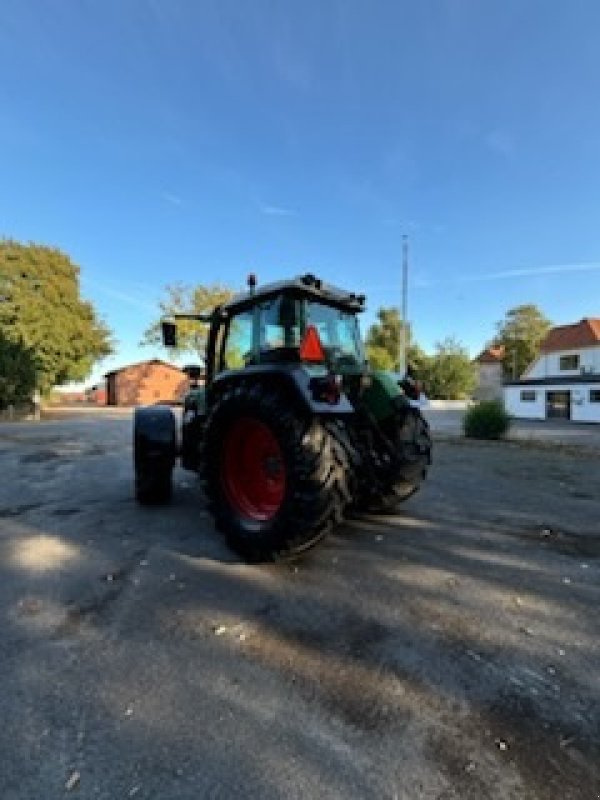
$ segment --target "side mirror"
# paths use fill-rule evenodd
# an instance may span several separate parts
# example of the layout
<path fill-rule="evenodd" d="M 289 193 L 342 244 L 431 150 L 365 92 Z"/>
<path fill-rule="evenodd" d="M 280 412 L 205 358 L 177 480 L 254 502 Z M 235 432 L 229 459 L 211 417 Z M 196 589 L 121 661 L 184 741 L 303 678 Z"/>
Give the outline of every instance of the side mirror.
<path fill-rule="evenodd" d="M 166 321 L 161 321 L 162 342 L 165 347 L 177 347 L 177 327 L 175 323 Z"/>

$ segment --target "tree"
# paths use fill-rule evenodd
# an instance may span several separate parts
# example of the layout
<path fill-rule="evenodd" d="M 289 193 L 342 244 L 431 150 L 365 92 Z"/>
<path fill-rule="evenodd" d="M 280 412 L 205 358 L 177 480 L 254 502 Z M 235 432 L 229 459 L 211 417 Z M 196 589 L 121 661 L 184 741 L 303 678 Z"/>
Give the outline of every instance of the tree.
<path fill-rule="evenodd" d="M 160 316 L 145 332 L 141 344 L 146 345 L 162 345 L 161 326 L 161 318 L 166 317 L 171 317 L 179 313 L 192 313 L 197 314 L 209 312 L 216 306 L 224 303 L 232 297 L 233 293 L 230 289 L 220 284 L 189 286 L 178 284 L 165 286 L 165 297 L 159 302 Z M 208 331 L 208 325 L 194 321 L 179 320 L 177 324 L 177 348 L 170 348 L 174 353 L 197 352 L 203 359 L 205 350 Z"/>
<path fill-rule="evenodd" d="M 398 371 L 400 367 L 399 349 L 401 332 L 403 327 L 403 323 L 396 308 L 380 308 L 377 313 L 378 322 L 371 325 L 367 333 L 366 342 L 367 355 L 371 366 L 375 369 Z M 407 338 L 407 363 L 414 367 L 418 375 L 420 366 L 425 359 L 425 355 L 418 345 L 411 341 L 411 330 L 408 324 L 406 328 Z"/>
<path fill-rule="evenodd" d="M 546 335 L 552 324 L 535 304 L 528 304 L 518 306 L 507 311 L 504 319 L 497 323 L 497 335 L 493 343 L 504 346 L 505 352 L 503 364 L 505 375 L 517 379 L 535 359 L 539 352 L 539 346 Z"/>
<path fill-rule="evenodd" d="M 30 350 L 37 365 L 37 388 L 46 393 L 52 386 L 86 378 L 94 363 L 113 352 L 109 329 L 98 317 L 92 305 L 80 297 L 79 268 L 60 250 L 35 244 L 23 245 L 11 240 L 0 240 L 0 330 L 8 340 Z"/>
<path fill-rule="evenodd" d="M 463 399 L 469 396 L 475 387 L 476 383 L 476 370 L 470 358 L 467 350 L 455 338 L 449 337 L 443 341 L 436 344 L 436 351 L 434 355 L 427 357 L 421 368 L 421 373 L 418 377 L 422 380 L 426 394 L 430 397 L 438 399 Z"/>
<path fill-rule="evenodd" d="M 10 341 L 0 330 L 0 411 L 11 405 L 18 405 L 31 400 L 37 378 L 35 357 L 32 351 L 25 347 L 19 342 Z"/>

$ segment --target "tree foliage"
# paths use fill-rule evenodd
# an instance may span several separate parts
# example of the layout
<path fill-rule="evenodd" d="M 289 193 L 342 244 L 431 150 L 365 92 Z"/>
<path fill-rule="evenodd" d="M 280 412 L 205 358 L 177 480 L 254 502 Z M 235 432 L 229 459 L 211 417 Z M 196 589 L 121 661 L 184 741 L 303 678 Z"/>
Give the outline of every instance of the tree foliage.
<path fill-rule="evenodd" d="M 143 345 L 162 345 L 161 328 L 161 318 L 171 317 L 179 313 L 192 313 L 197 314 L 210 312 L 215 306 L 222 304 L 231 298 L 233 294 L 232 290 L 220 284 L 190 286 L 179 284 L 165 286 L 164 297 L 159 301 L 160 315 L 145 332 L 142 341 Z M 177 347 L 169 349 L 176 354 L 190 352 L 194 352 L 204 358 L 208 329 L 208 325 L 194 321 L 178 320 L 177 325 Z"/>
<path fill-rule="evenodd" d="M 403 328 L 403 323 L 397 308 L 391 307 L 389 308 L 380 308 L 377 313 L 377 321 L 368 330 L 366 340 L 366 349 L 369 362 L 374 369 L 396 371 L 400 370 L 400 361 L 399 350 L 401 333 Z M 407 361 L 418 373 L 420 365 L 425 360 L 425 355 L 416 343 L 412 343 L 412 336 L 410 326 L 406 324 L 407 348 Z"/>
<path fill-rule="evenodd" d="M 19 405 L 31 400 L 33 392 L 36 386 L 36 363 L 34 353 L 20 342 L 10 341 L 0 330 L 0 411 L 11 405 Z"/>
<path fill-rule="evenodd" d="M 417 376 L 423 383 L 426 394 L 431 398 L 442 399 L 463 399 L 470 396 L 476 384 L 476 369 L 470 358 L 467 350 L 455 338 L 449 337 L 443 341 L 436 344 L 436 351 L 434 355 L 428 356 L 422 365 Z"/>
<path fill-rule="evenodd" d="M 504 319 L 497 323 L 497 335 L 493 343 L 503 345 L 505 349 L 504 364 L 504 371 L 507 376 L 518 378 L 536 358 L 539 352 L 539 347 L 552 324 L 535 304 L 527 304 L 518 306 L 507 311 Z"/>
<path fill-rule="evenodd" d="M 44 393 L 53 386 L 87 377 L 94 363 L 113 352 L 109 329 L 98 317 L 92 305 L 80 297 L 79 268 L 60 250 L 35 244 L 23 245 L 11 240 L 0 240 L 0 330 L 9 341 L 21 345 L 32 353 L 37 365 L 37 385 Z"/>

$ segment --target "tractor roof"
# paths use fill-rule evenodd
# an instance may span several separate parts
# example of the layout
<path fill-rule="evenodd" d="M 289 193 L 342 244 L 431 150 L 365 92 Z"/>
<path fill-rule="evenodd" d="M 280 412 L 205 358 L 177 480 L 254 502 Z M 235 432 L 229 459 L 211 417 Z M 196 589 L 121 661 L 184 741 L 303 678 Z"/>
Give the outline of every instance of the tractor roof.
<path fill-rule="evenodd" d="M 237 295 L 222 305 L 220 311 L 229 314 L 236 313 L 257 303 L 285 293 L 301 296 L 353 313 L 365 311 L 365 297 L 346 291 L 322 281 L 309 273 L 289 280 L 267 284 Z"/>

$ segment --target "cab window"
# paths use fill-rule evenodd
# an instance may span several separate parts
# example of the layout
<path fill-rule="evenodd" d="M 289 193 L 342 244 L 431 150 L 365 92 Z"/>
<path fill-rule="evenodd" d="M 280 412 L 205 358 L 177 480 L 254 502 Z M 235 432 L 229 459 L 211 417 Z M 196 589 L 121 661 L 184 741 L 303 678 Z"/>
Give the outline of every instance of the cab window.
<path fill-rule="evenodd" d="M 226 370 L 240 369 L 244 367 L 251 355 L 252 349 L 253 314 L 251 309 L 234 317 L 230 320 L 229 324 L 221 361 L 221 369 Z"/>
<path fill-rule="evenodd" d="M 298 347 L 300 342 L 299 309 L 299 301 L 288 295 L 284 295 L 263 303 L 259 307 L 260 329 L 260 352 L 281 348 Z"/>

